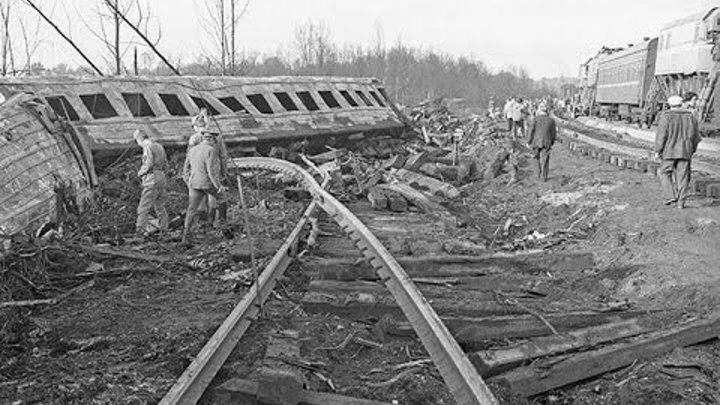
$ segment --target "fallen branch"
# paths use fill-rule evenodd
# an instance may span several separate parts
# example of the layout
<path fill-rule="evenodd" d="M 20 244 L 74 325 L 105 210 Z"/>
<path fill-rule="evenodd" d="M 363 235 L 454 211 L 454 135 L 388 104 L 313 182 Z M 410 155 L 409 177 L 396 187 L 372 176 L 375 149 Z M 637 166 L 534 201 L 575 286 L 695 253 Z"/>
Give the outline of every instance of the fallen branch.
<path fill-rule="evenodd" d="M 365 339 L 358 337 L 357 337 L 353 340 L 357 343 L 363 346 L 369 347 L 372 348 L 383 349 L 383 344 L 379 343 Z"/>
<path fill-rule="evenodd" d="M 140 261 L 162 263 L 172 263 L 179 264 L 182 263 L 172 258 L 134 252 L 124 251 L 105 247 L 95 246 L 74 245 L 72 246 L 88 253 L 118 257 Z"/>
<path fill-rule="evenodd" d="M 57 299 L 42 299 L 38 300 L 30 300 L 16 301 L 4 302 L 0 303 L 0 308 L 19 307 L 24 307 L 44 305 L 53 305 L 57 303 Z"/>
<path fill-rule="evenodd" d="M 394 377 L 386 381 L 378 383 L 368 383 L 367 386 L 374 388 L 379 388 L 388 387 L 396 383 L 402 379 L 413 374 L 415 372 L 419 370 L 418 368 L 412 368 L 402 372 L 398 374 Z"/>
<path fill-rule="evenodd" d="M 557 335 L 560 333 L 554 327 L 543 315 L 536 311 L 526 306 L 515 299 L 505 296 L 501 291 L 496 291 L 497 295 L 502 298 L 505 303 L 515 306 L 521 309 L 531 315 L 539 319 L 543 324 L 547 326 L 550 331 L 555 335 Z"/>
<path fill-rule="evenodd" d="M 373 373 L 377 373 L 389 371 L 395 371 L 400 370 L 404 368 L 421 366 L 427 364 L 431 364 L 433 359 L 421 359 L 417 360 L 408 362 L 382 368 L 377 368 L 373 369 L 368 372 L 369 374 Z"/>
<path fill-rule="evenodd" d="M 354 336 L 354 332 L 351 332 L 344 340 L 343 342 L 336 346 L 328 347 L 319 347 L 313 350 L 316 350 L 314 351 L 325 350 L 341 350 L 345 348 L 352 340 Z"/>

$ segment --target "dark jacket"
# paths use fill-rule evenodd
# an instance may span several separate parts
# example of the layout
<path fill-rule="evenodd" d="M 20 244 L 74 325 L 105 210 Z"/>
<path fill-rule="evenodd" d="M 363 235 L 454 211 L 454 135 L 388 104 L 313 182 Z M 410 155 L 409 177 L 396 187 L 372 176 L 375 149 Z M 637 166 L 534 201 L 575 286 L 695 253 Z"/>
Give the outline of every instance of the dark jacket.
<path fill-rule="evenodd" d="M 531 148 L 542 149 L 542 148 L 549 149 L 552 147 L 555 141 L 557 133 L 556 122 L 549 116 L 544 114 L 540 114 L 533 119 L 528 129 L 529 137 L 528 143 Z"/>
<path fill-rule="evenodd" d="M 655 152 L 659 153 L 663 159 L 685 159 L 689 160 L 696 151 L 698 145 L 701 139 L 699 133 L 699 125 L 696 117 L 691 111 L 679 108 L 666 111 L 659 118 L 655 144 Z"/>

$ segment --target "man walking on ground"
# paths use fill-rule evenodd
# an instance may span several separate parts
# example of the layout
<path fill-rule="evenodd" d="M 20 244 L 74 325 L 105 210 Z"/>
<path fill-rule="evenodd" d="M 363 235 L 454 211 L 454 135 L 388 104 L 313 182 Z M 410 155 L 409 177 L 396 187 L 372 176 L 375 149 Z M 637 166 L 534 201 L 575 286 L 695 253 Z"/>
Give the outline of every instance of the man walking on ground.
<path fill-rule="evenodd" d="M 698 120 L 691 110 L 682 108 L 683 100 L 680 96 L 672 96 L 667 100 L 670 109 L 661 114 L 658 123 L 655 142 L 656 158 L 662 161 L 657 173 L 666 197 L 665 205 L 677 204 L 677 208 L 684 209 L 691 175 L 691 159 L 696 150 L 700 140 Z"/>
<path fill-rule="evenodd" d="M 208 219 L 213 227 L 218 228 L 227 221 L 228 202 L 223 199 L 217 200 L 214 196 L 209 195 L 206 202 L 207 205 Z M 220 165 L 220 177 L 221 181 L 227 178 L 227 163 L 229 156 L 227 147 L 221 135 L 214 132 L 214 147 L 218 154 Z M 195 132 L 190 138 L 187 151 L 189 152 L 193 147 L 199 145 L 203 139 L 203 134 L 209 132 L 206 127 L 195 128 Z M 201 204 L 198 211 L 205 211 Z"/>
<path fill-rule="evenodd" d="M 515 105 L 516 101 L 513 95 L 505 104 L 503 110 L 504 115 L 507 121 L 508 126 L 508 130 L 512 135 L 514 132 L 513 109 Z"/>
<path fill-rule="evenodd" d="M 203 135 L 203 141 L 189 150 L 184 166 L 183 177 L 188 187 L 189 195 L 189 201 L 186 215 L 182 242 L 184 246 L 192 246 L 192 226 L 200 204 L 210 196 L 217 198 L 219 194 L 225 193 L 226 189 L 221 183 L 220 170 L 220 161 L 217 150 L 215 148 L 215 140 L 213 134 L 206 132 Z"/>
<path fill-rule="evenodd" d="M 524 132 L 524 120 L 527 113 L 524 103 L 522 99 L 516 99 L 511 109 L 511 115 L 513 122 L 513 129 L 512 131 L 514 140 L 515 139 L 522 137 Z"/>
<path fill-rule="evenodd" d="M 142 164 L 137 174 L 141 178 L 143 187 L 139 204 L 137 210 L 136 232 L 144 237 L 149 236 L 148 221 L 150 210 L 153 207 L 159 221 L 159 230 L 163 232 L 168 230 L 168 215 L 165 206 L 165 202 L 167 198 L 167 181 L 165 173 L 167 169 L 168 165 L 166 154 L 164 148 L 158 143 L 150 139 L 146 133 L 142 130 L 136 130 L 134 133 L 134 138 L 138 145 L 142 147 L 143 151 Z"/>
<path fill-rule="evenodd" d="M 528 128 L 529 139 L 528 146 L 534 152 L 534 156 L 538 164 L 538 176 L 543 182 L 547 181 L 549 170 L 549 162 L 551 149 L 555 141 L 557 133 L 556 123 L 548 114 L 547 104 L 543 103 L 538 107 L 537 116 L 533 119 Z"/>

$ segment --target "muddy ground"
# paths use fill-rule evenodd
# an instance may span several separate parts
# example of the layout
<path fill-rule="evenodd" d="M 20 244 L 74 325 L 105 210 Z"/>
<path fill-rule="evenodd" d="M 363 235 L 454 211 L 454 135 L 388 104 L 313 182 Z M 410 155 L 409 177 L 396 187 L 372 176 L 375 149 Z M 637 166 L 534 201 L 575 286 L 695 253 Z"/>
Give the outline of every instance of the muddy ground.
<path fill-rule="evenodd" d="M 81 287 L 56 304 L 42 307 L 0 310 L 0 404 L 80 404 L 157 403 L 247 290 L 252 280 L 249 261 L 232 259 L 245 236 L 238 209 L 231 211 L 232 234 L 226 236 L 210 230 L 203 231 L 204 244 L 188 251 L 180 247 L 177 239 L 165 242 L 127 242 L 122 248 L 169 258 L 166 263 L 153 263 L 85 253 L 56 254 L 65 261 L 50 275 L 62 292 Z M 720 210 L 716 201 L 694 195 L 684 211 L 664 206 L 656 177 L 578 157 L 559 145 L 553 152 L 549 182 L 536 181 L 531 160 L 522 165 L 520 182 L 507 186 L 509 175 L 462 186 L 463 196 L 447 206 L 468 224 L 437 239 L 468 241 L 489 251 L 544 247 L 559 252 L 594 252 L 598 266 L 582 273 L 564 275 L 557 282 L 576 291 L 590 293 L 609 303 L 624 300 L 637 309 L 677 309 L 691 316 L 712 311 L 720 304 L 720 272 L 716 269 L 720 258 Z M 330 316 L 305 313 L 295 294 L 307 286 L 309 269 L 297 263 L 290 268 L 266 306 L 264 316 L 249 329 L 212 386 L 233 377 L 249 378 L 263 357 L 268 333 L 289 328 L 301 331 L 301 355 L 319 365 L 318 372 L 305 372 L 309 388 L 404 404 L 454 404 L 438 372 L 426 363 L 394 383 L 387 383 L 399 373 L 388 366 L 428 358 L 421 344 L 413 339 L 387 341 L 381 349 L 352 344 L 337 348 L 350 333 L 377 341 L 371 325 Z M 720 346 L 716 341 L 676 351 L 650 362 L 642 362 L 592 380 L 531 399 L 529 403 L 554 404 L 710 404 L 719 402 Z M 281 241 L 288 235 L 307 201 L 291 201 L 283 197 L 284 184 L 266 178 L 248 191 L 255 232 L 267 241 Z M 94 262 L 117 272 L 93 277 L 79 276 Z M 117 208 L 117 222 L 132 222 L 133 205 Z M 173 216 L 181 214 L 183 194 L 174 195 Z M 104 231 L 92 237 L 119 240 L 120 231 Z M 505 403 L 525 403 L 493 386 Z M 275 252 L 270 242 L 259 260 L 262 264 Z M 124 195 L 114 191 L 105 204 Z M 212 389 L 202 403 L 213 403 Z"/>

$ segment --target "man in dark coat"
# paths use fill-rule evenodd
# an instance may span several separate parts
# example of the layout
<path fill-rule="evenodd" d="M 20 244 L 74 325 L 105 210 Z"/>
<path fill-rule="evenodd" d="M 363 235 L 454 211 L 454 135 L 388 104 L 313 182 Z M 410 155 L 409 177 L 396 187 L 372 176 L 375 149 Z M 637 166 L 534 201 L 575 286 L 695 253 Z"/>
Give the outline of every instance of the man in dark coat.
<path fill-rule="evenodd" d="M 557 132 L 556 124 L 553 118 L 548 115 L 547 109 L 547 105 L 543 103 L 538 108 L 537 116 L 532 121 L 528 129 L 529 138 L 528 142 L 528 146 L 533 152 L 538 164 L 538 176 L 543 182 L 547 181 L 549 169 L 550 152 L 556 138 Z"/>
<path fill-rule="evenodd" d="M 677 204 L 677 208 L 684 209 L 691 175 L 691 159 L 701 139 L 699 133 L 699 123 L 694 113 L 690 110 L 682 108 L 683 99 L 678 96 L 673 96 L 668 99 L 670 109 L 664 112 L 659 118 L 655 142 L 656 158 L 662 161 L 657 173 L 666 196 L 665 205 Z"/>

